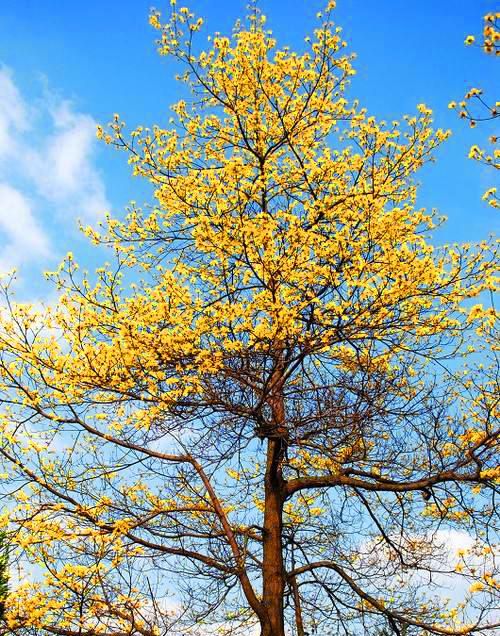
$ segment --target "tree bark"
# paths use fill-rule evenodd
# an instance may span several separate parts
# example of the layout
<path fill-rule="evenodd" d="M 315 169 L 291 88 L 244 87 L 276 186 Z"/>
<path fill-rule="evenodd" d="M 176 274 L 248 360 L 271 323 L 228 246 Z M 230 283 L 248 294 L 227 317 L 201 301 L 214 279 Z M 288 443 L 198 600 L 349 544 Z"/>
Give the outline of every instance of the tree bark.
<path fill-rule="evenodd" d="M 285 582 L 283 562 L 282 533 L 283 492 L 282 463 L 285 441 L 279 438 L 270 438 L 268 442 L 265 487 L 264 533 L 263 542 L 263 596 L 262 600 L 265 611 L 266 618 L 262 625 L 262 636 L 284 636 L 284 613 L 283 602 Z"/>
<path fill-rule="evenodd" d="M 291 577 L 290 584 L 294 601 L 295 621 L 297 633 L 297 636 L 305 636 L 305 633 L 303 621 L 299 589 L 297 582 L 296 577 Z"/>

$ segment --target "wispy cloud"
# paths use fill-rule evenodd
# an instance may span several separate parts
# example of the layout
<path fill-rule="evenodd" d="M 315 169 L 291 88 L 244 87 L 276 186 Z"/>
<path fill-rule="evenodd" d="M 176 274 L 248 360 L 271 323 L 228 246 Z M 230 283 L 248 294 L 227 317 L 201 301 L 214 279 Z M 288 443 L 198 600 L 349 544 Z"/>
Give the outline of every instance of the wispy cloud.
<path fill-rule="evenodd" d="M 66 100 L 55 103 L 51 98 L 48 108 L 52 126 L 52 130 L 39 149 L 30 149 L 26 156 L 26 167 L 40 195 L 60 208 L 66 207 L 78 217 L 91 222 L 101 217 L 110 208 L 106 197 L 104 184 L 94 164 L 95 137 L 96 123 L 89 115 L 74 111 L 70 102 Z"/>
<path fill-rule="evenodd" d="M 11 71 L 4 67 L 0 67 L 0 159 L 7 157 L 17 152 L 16 135 L 28 129 L 28 110 L 24 101 L 18 89 L 13 82 Z"/>
<path fill-rule="evenodd" d="M 0 250 L 0 272 L 9 270 L 16 266 L 48 256 L 49 252 L 49 239 L 33 214 L 31 203 L 22 193 L 6 183 L 0 183 L 0 232 L 3 236 L 3 244 Z"/>
<path fill-rule="evenodd" d="M 65 247 L 57 244 L 57 237 L 51 237 L 51 227 L 76 227 L 76 221 L 95 222 L 110 208 L 102 178 L 96 166 L 96 123 L 90 115 L 78 111 L 71 102 L 60 97 L 40 82 L 40 96 L 28 101 L 20 90 L 10 69 L 0 66 L 0 272 L 21 266 L 25 263 L 39 261 L 42 266 L 44 259 L 51 255 L 51 244 L 55 246 L 56 252 L 64 253 Z"/>

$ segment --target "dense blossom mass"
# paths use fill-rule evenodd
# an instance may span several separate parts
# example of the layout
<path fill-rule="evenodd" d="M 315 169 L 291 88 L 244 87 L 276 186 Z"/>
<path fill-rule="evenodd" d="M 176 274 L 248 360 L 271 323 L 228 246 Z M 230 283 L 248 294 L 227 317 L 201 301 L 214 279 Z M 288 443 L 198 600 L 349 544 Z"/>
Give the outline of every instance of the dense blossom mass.
<path fill-rule="evenodd" d="M 183 69 L 178 79 L 190 91 L 172 107 L 171 123 L 128 132 L 119 115 L 97 135 L 127 153 L 133 174 L 152 183 L 155 202 L 141 209 L 132 203 L 125 220 L 109 216 L 102 227 L 84 229 L 94 244 L 109 246 L 109 262 L 92 275 L 80 271 L 71 253 L 52 277 L 60 293 L 58 306 L 42 310 L 14 302 L 7 280 L 0 327 L 0 423 L 4 489 L 11 497 L 1 521 L 27 575 L 11 586 L 4 617 L 7 632 L 91 636 L 186 634 L 380 634 L 490 634 L 495 629 L 497 512 L 493 503 L 500 475 L 497 459 L 498 364 L 495 360 L 495 312 L 489 301 L 496 285 L 494 243 L 434 246 L 429 235 L 444 219 L 418 205 L 414 177 L 450 132 L 432 128 L 432 112 L 423 104 L 401 121 L 381 122 L 345 95 L 354 62 L 332 17 L 331 1 L 301 53 L 279 47 L 256 7 L 228 38 L 216 33 L 202 51 L 197 42 L 203 21 L 173 1 L 170 19 L 151 13 L 160 54 L 177 59 Z M 444 599 L 446 583 L 464 591 L 461 599 Z M 457 553 L 452 538 L 463 539 Z"/>

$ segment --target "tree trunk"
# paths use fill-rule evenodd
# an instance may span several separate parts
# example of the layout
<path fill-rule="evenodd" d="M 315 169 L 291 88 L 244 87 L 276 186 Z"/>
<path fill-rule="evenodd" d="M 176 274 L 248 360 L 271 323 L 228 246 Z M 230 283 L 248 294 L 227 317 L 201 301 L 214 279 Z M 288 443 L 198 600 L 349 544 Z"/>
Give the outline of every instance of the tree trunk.
<path fill-rule="evenodd" d="M 297 633 L 297 636 L 305 636 L 304 624 L 303 623 L 300 595 L 296 577 L 293 577 L 290 582 L 294 603 L 295 617 L 295 621 Z"/>
<path fill-rule="evenodd" d="M 262 600 L 266 616 L 261 626 L 261 636 L 284 636 L 284 614 L 283 601 L 285 584 L 283 562 L 282 537 L 283 485 L 282 470 L 281 466 L 283 457 L 285 441 L 279 438 L 270 438 L 268 442 L 265 487 L 264 533 L 263 542 L 263 596 Z"/>

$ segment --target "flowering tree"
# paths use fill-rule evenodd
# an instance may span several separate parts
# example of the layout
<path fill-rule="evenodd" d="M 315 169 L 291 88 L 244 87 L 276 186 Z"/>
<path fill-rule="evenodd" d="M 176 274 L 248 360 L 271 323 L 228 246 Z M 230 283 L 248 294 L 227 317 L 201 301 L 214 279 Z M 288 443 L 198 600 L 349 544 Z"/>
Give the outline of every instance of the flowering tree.
<path fill-rule="evenodd" d="M 500 117 L 500 102 L 489 103 L 484 96 L 482 88 L 473 87 L 469 89 L 459 103 L 453 101 L 449 103 L 449 108 L 458 110 L 460 118 L 468 120 L 470 126 L 474 128 L 479 123 L 494 120 Z M 482 37 L 479 46 L 486 54 L 498 56 L 500 52 L 500 13 L 489 13 L 483 17 L 484 23 Z M 492 134 L 488 140 L 490 145 L 486 149 L 474 144 L 469 151 L 469 158 L 496 169 L 500 169 L 500 151 L 496 146 L 498 142 L 497 134 Z M 483 198 L 490 205 L 495 208 L 500 207 L 500 200 L 498 196 L 496 187 L 492 187 L 485 191 Z M 476 37 L 469 34 L 464 41 L 467 46 L 472 46 L 476 44 Z"/>
<path fill-rule="evenodd" d="M 159 34 L 159 51 L 184 65 L 179 79 L 190 87 L 192 98 L 175 103 L 171 127 L 140 128 L 128 134 L 119 116 L 97 135 L 128 153 L 134 174 L 154 184 L 154 205 L 149 209 L 131 208 L 125 220 L 109 217 L 103 228 L 84 230 L 93 242 L 110 246 L 113 260 L 90 279 L 69 254 L 53 278 L 61 293 L 59 306 L 42 311 L 12 301 L 8 282 L 0 334 L 1 452 L 5 465 L 4 482 L 15 500 L 3 522 L 33 572 L 10 593 L 5 620 L 8 633 L 32 629 L 65 636 L 237 633 L 258 625 L 262 636 L 321 634 L 486 634 L 495 627 L 495 496 L 499 474 L 495 457 L 498 368 L 492 354 L 494 311 L 480 302 L 494 287 L 494 254 L 490 244 L 432 247 L 428 234 L 442 220 L 417 206 L 413 176 L 449 133 L 431 128 L 431 112 L 424 104 L 401 124 L 380 122 L 343 95 L 353 68 L 339 30 L 331 22 L 332 1 L 302 53 L 278 47 L 257 9 L 227 37 L 216 34 L 206 52 L 196 49 L 196 35 L 203 25 L 188 9 L 175 7 L 165 24 L 157 11 L 149 19 Z M 438 587 L 447 576 L 465 584 L 462 603 L 445 603 Z M 457 555 L 448 544 L 456 535 L 467 539 Z"/>

